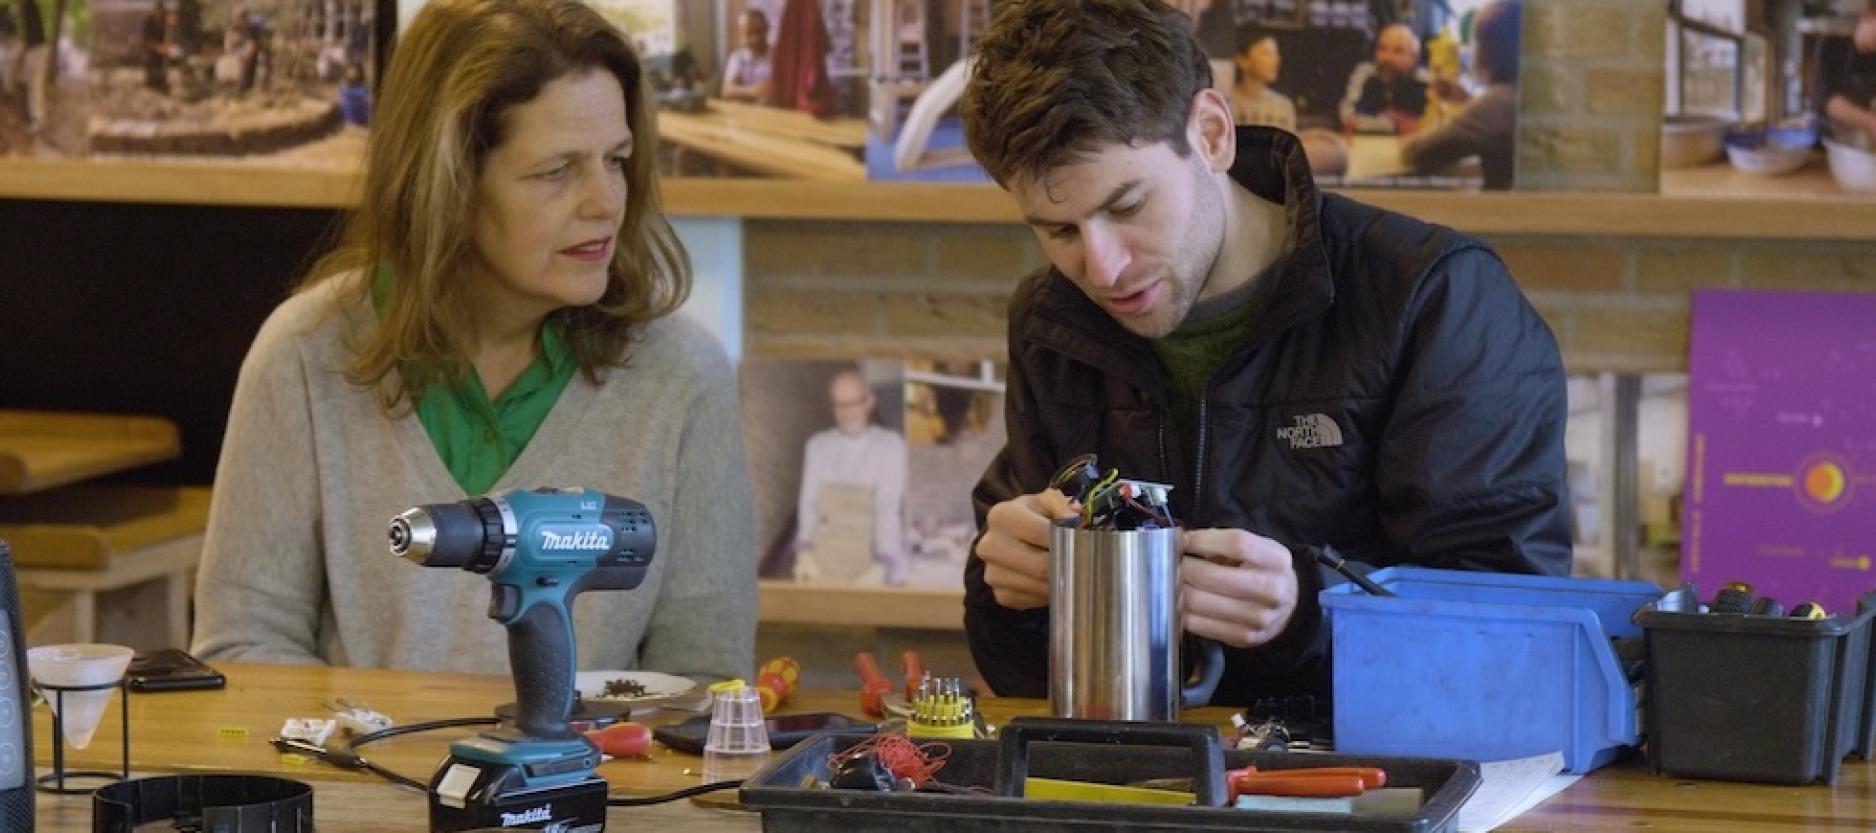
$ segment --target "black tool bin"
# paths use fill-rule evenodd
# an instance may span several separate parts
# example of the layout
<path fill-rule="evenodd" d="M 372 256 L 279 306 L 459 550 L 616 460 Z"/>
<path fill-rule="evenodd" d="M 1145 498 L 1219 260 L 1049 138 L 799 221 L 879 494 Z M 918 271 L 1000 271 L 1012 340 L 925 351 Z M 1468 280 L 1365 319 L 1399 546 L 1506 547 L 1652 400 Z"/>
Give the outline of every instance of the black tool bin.
<path fill-rule="evenodd" d="M 1872 619 L 1876 617 L 1876 591 L 1862 596 L 1856 615 L 1840 614 L 1821 620 L 1699 612 L 1699 596 L 1689 584 L 1638 610 L 1632 620 L 1644 630 L 1647 651 L 1644 715 L 1647 757 L 1653 771 L 1678 776 L 1798 784 L 1822 781 L 1835 784 L 1843 758 L 1852 752 L 1869 761 L 1876 741 L 1876 640 L 1872 640 Z"/>
<path fill-rule="evenodd" d="M 1222 751 L 1215 726 L 1019 718 L 1004 728 L 999 740 L 945 741 L 951 751 L 935 777 L 941 783 L 983 791 L 975 795 L 926 792 L 876 792 L 828 789 L 829 757 L 871 737 L 863 733 L 827 733 L 802 742 L 746 781 L 739 794 L 742 805 L 762 812 L 764 832 L 773 833 L 871 833 L 1055 833 L 1059 831 L 1351 831 L 1355 833 L 1446 833 L 1457 829 L 1458 810 L 1480 785 L 1479 765 L 1467 761 L 1271 752 Z M 1251 765 L 1263 770 L 1327 766 L 1377 766 L 1387 771 L 1387 787 L 1420 787 L 1424 801 L 1417 814 L 1396 816 L 1274 812 L 1201 805 L 1224 802 L 1222 771 Z M 1193 778 L 1198 805 L 1157 806 L 1071 801 L 1028 800 L 1020 797 L 1025 775 L 1113 784 L 1156 778 Z"/>

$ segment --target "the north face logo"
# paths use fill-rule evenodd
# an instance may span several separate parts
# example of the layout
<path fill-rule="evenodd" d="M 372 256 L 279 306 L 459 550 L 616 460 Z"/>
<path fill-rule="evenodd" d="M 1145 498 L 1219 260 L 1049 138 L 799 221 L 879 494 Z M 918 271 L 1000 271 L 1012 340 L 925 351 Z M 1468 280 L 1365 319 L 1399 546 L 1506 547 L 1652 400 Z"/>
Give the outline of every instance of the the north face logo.
<path fill-rule="evenodd" d="M 1326 414 L 1315 413 L 1293 416 L 1293 426 L 1279 428 L 1277 432 L 1278 439 L 1287 441 L 1291 450 L 1296 450 L 1342 446 L 1344 441 L 1342 433 L 1336 422 Z"/>

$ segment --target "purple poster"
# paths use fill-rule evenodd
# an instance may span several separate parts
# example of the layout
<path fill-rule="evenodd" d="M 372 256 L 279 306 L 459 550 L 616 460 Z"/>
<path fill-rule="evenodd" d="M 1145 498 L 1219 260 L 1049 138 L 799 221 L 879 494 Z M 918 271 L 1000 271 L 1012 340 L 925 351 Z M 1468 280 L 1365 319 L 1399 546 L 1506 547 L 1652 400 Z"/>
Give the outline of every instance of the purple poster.
<path fill-rule="evenodd" d="M 1705 291 L 1694 296 L 1689 404 L 1690 422 L 1681 573 L 1708 598 L 1726 581 L 1741 580 L 1790 608 L 1803 601 L 1820 601 L 1831 613 L 1854 613 L 1857 596 L 1876 588 L 1876 372 L 1876 295 Z"/>

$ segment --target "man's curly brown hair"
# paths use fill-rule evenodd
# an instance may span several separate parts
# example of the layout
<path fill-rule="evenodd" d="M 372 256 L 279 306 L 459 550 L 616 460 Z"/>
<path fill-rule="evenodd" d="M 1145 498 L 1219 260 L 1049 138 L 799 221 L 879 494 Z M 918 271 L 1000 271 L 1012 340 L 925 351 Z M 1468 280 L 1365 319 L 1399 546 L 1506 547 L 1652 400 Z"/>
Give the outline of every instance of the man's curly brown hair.
<path fill-rule="evenodd" d="M 969 149 L 999 184 L 1007 188 L 1014 178 L 1033 177 L 1108 144 L 1141 145 L 1167 140 L 1182 158 L 1192 151 L 1184 132 L 1194 94 L 1212 85 L 1211 69 L 1193 34 L 1191 18 L 1161 0 L 1005 0 L 976 47 L 976 61 L 960 105 Z"/>

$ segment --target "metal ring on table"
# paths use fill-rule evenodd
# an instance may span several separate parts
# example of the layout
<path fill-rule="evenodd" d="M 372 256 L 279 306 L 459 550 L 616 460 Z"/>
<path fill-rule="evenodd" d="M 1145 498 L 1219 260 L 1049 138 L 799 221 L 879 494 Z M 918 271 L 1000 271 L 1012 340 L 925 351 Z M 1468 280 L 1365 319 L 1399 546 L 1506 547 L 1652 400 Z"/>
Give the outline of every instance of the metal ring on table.
<path fill-rule="evenodd" d="M 95 792 L 93 802 L 93 833 L 132 833 L 143 823 L 193 819 L 195 829 L 232 833 L 313 833 L 313 788 L 308 784 L 288 779 L 253 775 L 176 775 L 134 779 L 101 787 Z"/>

